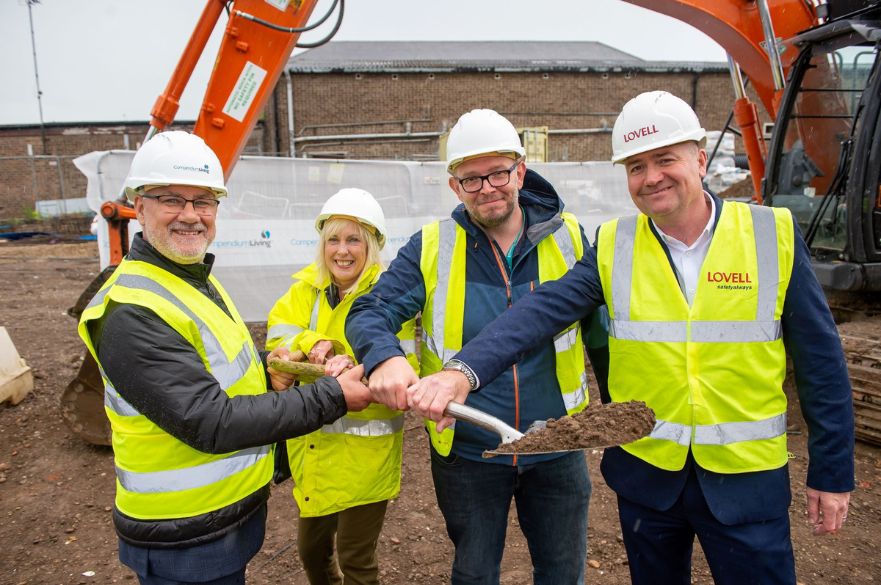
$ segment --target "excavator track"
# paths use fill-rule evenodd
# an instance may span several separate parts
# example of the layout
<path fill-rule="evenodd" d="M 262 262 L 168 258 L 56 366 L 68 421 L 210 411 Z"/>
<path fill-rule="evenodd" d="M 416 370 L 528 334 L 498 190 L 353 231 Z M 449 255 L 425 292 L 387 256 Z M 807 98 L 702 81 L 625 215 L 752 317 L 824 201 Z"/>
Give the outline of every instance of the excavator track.
<path fill-rule="evenodd" d="M 852 387 L 855 418 L 855 431 L 856 439 L 863 442 L 881 446 L 881 301 L 878 294 L 826 291 L 829 304 L 837 323 L 848 367 Z"/>
<path fill-rule="evenodd" d="M 868 443 L 881 446 L 881 315 L 870 318 L 841 324 L 839 329 L 846 358 L 852 387 L 855 416 L 855 433 L 858 440 Z"/>

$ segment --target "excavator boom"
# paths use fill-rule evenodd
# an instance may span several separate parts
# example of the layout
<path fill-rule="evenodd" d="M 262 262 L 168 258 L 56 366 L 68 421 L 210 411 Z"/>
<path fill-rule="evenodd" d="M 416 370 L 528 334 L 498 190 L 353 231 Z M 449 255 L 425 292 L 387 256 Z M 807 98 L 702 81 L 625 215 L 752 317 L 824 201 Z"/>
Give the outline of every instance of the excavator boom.
<path fill-rule="evenodd" d="M 151 129 L 161 131 L 174 121 L 182 93 L 224 9 L 230 12 L 213 71 L 193 130 L 215 151 L 228 178 L 284 68 L 318 0 L 237 0 L 225 4 L 220 0 L 208 0 L 198 23 L 165 90 L 159 97 L 152 111 Z"/>
<path fill-rule="evenodd" d="M 760 1 L 766 1 L 774 33 L 778 40 L 790 38 L 799 32 L 815 26 L 818 22 L 814 7 L 804 0 L 623 0 L 631 4 L 664 14 L 691 25 L 704 33 L 722 46 L 746 74 L 765 109 L 773 119 L 776 115 L 780 92 L 775 85 L 772 64 L 765 47 L 765 34 L 759 7 Z M 784 51 L 779 55 L 785 77 L 798 55 L 795 51 Z"/>

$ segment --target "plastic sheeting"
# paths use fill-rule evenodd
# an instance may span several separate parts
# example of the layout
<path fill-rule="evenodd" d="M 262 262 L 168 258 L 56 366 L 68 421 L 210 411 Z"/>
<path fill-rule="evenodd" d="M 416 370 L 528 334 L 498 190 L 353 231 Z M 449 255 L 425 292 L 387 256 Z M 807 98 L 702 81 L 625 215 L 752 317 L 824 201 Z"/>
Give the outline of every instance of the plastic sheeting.
<path fill-rule="evenodd" d="M 371 192 L 382 206 L 387 220 L 388 240 L 381 257 L 387 265 L 402 245 L 424 224 L 449 215 L 459 201 L 449 187 L 444 162 L 330 160 L 265 157 L 242 157 L 228 183 L 229 195 L 219 206 L 216 238 L 209 250 L 216 255 L 214 272 L 231 295 L 244 319 L 255 322 L 264 321 L 273 302 L 289 288 L 292 274 L 316 258 L 318 237 L 313 224 L 325 200 L 343 187 L 358 187 Z M 529 165 L 553 184 L 565 203 L 565 208 L 579 218 L 591 243 L 598 226 L 607 219 L 636 212 L 627 191 L 623 170 L 606 162 L 538 163 Z M 91 208 L 97 212 L 102 202 L 118 198 L 134 152 L 129 151 L 92 152 L 75 160 L 75 164 L 88 178 L 87 199 Z M 98 229 L 101 266 L 108 264 L 109 252 L 106 229 Z M 134 221 L 129 233 L 139 232 L 140 227 Z"/>

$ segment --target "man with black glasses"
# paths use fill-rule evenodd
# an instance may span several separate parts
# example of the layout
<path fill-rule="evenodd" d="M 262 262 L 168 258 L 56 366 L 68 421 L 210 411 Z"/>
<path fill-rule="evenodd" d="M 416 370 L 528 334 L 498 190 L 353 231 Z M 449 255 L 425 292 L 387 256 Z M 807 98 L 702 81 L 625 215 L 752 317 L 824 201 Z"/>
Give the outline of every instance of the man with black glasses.
<path fill-rule="evenodd" d="M 449 359 L 487 324 L 539 284 L 562 276 L 588 247 L 583 231 L 548 182 L 526 166 L 522 144 L 513 124 L 493 110 L 475 110 L 463 115 L 451 131 L 447 142 L 449 185 L 461 202 L 448 219 L 428 224 L 411 237 L 371 292 L 356 300 L 347 320 L 346 336 L 369 375 L 369 385 L 375 399 L 394 409 L 407 409 L 405 389 L 418 380 L 395 336 L 402 323 L 422 313 L 421 375 L 448 369 L 463 371 L 475 389 L 479 382 L 465 364 Z M 587 510 L 591 487 L 583 451 L 552 455 L 482 458 L 483 451 L 498 446 L 498 436 L 463 421 L 442 431 L 428 420 L 433 478 L 438 502 L 455 549 L 452 584 L 498 584 L 511 499 L 515 499 L 520 527 L 528 542 L 536 585 L 582 584 L 586 551 Z M 588 400 L 580 321 L 568 325 L 558 338 L 525 355 L 506 372 L 468 397 L 466 404 L 489 413 L 524 432 L 533 421 L 555 418 L 584 409 Z"/>
<path fill-rule="evenodd" d="M 213 151 L 198 136 L 174 130 L 156 135 L 135 154 L 125 186 L 144 231 L 136 235 L 130 252 L 82 314 L 79 333 L 99 365 L 105 388 L 105 410 L 111 423 L 117 486 L 113 518 L 119 538 L 119 559 L 137 574 L 141 584 L 196 583 L 243 584 L 246 564 L 262 546 L 275 442 L 312 432 L 346 414 L 367 407 L 371 394 L 360 381 L 364 369 L 357 367 L 334 378 L 325 377 L 290 392 L 269 392 L 264 361 L 254 348 L 250 334 L 228 295 L 210 273 L 214 256 L 205 252 L 215 236 L 218 201 L 227 194 L 222 169 Z M 283 391 L 291 381 L 286 375 L 270 371 L 272 388 Z M 287 349 L 278 349 L 273 354 L 286 357 Z"/>

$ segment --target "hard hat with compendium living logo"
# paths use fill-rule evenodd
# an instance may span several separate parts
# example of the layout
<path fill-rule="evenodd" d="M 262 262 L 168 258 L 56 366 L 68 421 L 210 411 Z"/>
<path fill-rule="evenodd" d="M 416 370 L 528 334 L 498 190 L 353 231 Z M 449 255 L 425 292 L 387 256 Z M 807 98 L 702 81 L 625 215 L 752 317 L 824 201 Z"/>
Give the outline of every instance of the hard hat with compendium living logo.
<path fill-rule="evenodd" d="M 222 167 L 216 155 L 201 137 L 184 131 L 169 131 L 157 134 L 147 142 L 136 152 L 124 185 L 127 198 L 133 201 L 135 196 L 143 194 L 145 188 L 172 185 L 183 185 L 201 187 L 211 191 L 219 198 L 227 195 Z"/>

